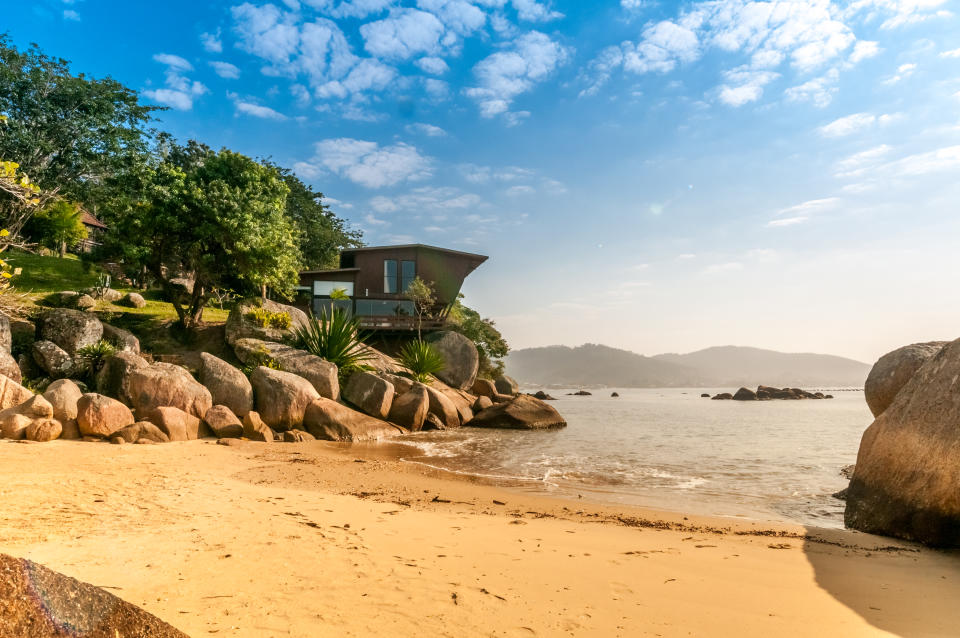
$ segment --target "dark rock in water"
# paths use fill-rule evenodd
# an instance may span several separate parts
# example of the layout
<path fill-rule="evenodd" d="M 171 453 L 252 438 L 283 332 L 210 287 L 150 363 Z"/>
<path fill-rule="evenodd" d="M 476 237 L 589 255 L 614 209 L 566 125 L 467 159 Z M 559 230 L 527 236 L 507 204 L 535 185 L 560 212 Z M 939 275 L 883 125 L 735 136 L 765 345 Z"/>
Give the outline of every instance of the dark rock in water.
<path fill-rule="evenodd" d="M 720 393 L 711 398 L 713 399 L 711 400 L 731 400 L 733 399 L 733 395 L 729 393 Z"/>
<path fill-rule="evenodd" d="M 824 396 L 824 399 L 834 399 L 834 396 L 829 394 L 828 394 Z"/>
<path fill-rule="evenodd" d="M 960 376 L 960 339 L 947 345 L 920 367 L 862 436 L 855 469 L 850 485 L 845 513 L 846 526 L 865 532 L 893 536 L 934 546 L 951 547 L 960 546 L 960 446 L 960 403 L 957 399 L 957 380 Z"/>
<path fill-rule="evenodd" d="M 136 606 L 122 600 L 100 588 L 74 579 L 27 560 L 0 554 L 0 636 L 23 638 L 113 638 L 188 638 L 185 634 Z"/>
<path fill-rule="evenodd" d="M 840 475 L 850 480 L 852 477 L 856 466 L 853 464 L 842 467 L 840 470 Z"/>
<path fill-rule="evenodd" d="M 582 390 L 572 393 L 568 393 L 568 396 L 592 396 L 592 393 L 587 391 Z"/>
<path fill-rule="evenodd" d="M 529 395 L 519 395 L 510 402 L 497 404 L 477 414 L 474 419 L 465 425 L 476 427 L 530 430 L 560 428 L 566 427 L 566 423 L 562 416 L 551 406 Z"/>
<path fill-rule="evenodd" d="M 929 342 L 909 345 L 893 351 L 880 358 L 872 368 L 864 385 L 864 393 L 867 404 L 875 417 L 884 412 L 892 403 L 899 392 L 923 365 L 946 346 L 948 342 Z"/>
<path fill-rule="evenodd" d="M 702 398 L 710 398 L 711 395 L 708 393 L 703 393 L 699 396 Z"/>
<path fill-rule="evenodd" d="M 738 401 L 753 401 L 757 400 L 757 394 L 748 388 L 742 387 L 733 395 L 732 399 Z"/>
<path fill-rule="evenodd" d="M 545 392 L 541 390 L 531 395 L 536 398 L 544 401 L 549 400 L 555 400 L 555 398 Z"/>
<path fill-rule="evenodd" d="M 611 398 L 616 398 L 620 397 L 619 393 L 615 392 L 614 391 L 611 395 Z"/>
<path fill-rule="evenodd" d="M 846 488 L 838 492 L 832 494 L 832 497 L 840 500 L 847 501 L 848 492 L 849 488 Z"/>

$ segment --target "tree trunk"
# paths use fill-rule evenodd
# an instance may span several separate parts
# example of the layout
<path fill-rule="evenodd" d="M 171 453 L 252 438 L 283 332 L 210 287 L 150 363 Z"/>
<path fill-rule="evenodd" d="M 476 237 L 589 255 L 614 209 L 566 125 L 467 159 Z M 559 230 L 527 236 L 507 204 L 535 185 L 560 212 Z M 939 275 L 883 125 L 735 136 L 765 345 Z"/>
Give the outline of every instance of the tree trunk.
<path fill-rule="evenodd" d="M 263 300 L 267 300 L 267 287 L 264 283 L 261 287 L 261 295 Z"/>
<path fill-rule="evenodd" d="M 60 250 L 59 251 L 59 255 L 61 259 L 66 257 L 67 249 L 67 245 L 65 241 L 61 241 L 59 246 Z"/>

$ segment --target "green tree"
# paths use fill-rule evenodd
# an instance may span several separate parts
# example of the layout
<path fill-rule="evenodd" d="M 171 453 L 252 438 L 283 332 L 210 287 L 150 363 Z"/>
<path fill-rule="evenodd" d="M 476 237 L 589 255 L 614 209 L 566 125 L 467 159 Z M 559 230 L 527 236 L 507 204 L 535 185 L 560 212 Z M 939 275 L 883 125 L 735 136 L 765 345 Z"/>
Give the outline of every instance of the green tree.
<path fill-rule="evenodd" d="M 169 295 L 182 326 L 190 330 L 201 322 L 203 309 L 217 288 L 249 293 L 268 287 L 283 295 L 293 292 L 301 262 L 295 239 L 296 231 L 286 215 L 287 187 L 275 169 L 225 149 L 217 152 L 193 141 L 182 147 L 165 138 L 160 157 L 133 164 L 110 189 L 114 195 L 105 205 L 114 223 L 104 249 L 151 273 Z M 193 281 L 192 289 L 185 293 L 171 280 L 184 277 Z"/>
<path fill-rule="evenodd" d="M 422 322 L 424 316 L 430 316 L 436 304 L 436 299 L 433 287 L 418 276 L 416 276 L 408 285 L 407 289 L 404 292 L 404 296 L 408 299 L 413 302 L 417 318 L 417 324 L 418 340 L 422 340 Z"/>
<path fill-rule="evenodd" d="M 34 241 L 48 248 L 58 250 L 61 257 L 65 256 L 67 247 L 75 244 L 87 237 L 87 230 L 82 221 L 83 212 L 79 205 L 65 200 L 57 200 L 33 215 L 26 227 L 26 234 Z"/>
<path fill-rule="evenodd" d="M 35 44 L 22 51 L 12 45 L 8 36 L 0 34 L 0 113 L 9 118 L 0 135 L 0 158 L 17 163 L 20 170 L 42 189 L 44 196 L 50 199 L 60 196 L 76 201 L 87 201 L 86 197 L 104 177 L 112 174 L 126 155 L 146 151 L 148 140 L 147 127 L 156 108 L 140 104 L 138 93 L 109 78 L 99 80 L 71 73 L 68 61 L 44 55 Z M 16 237 L 37 208 L 11 197 L 3 197 L 0 201 L 0 216 L 12 236 Z"/>
<path fill-rule="evenodd" d="M 509 353 L 509 345 L 497 328 L 493 320 L 482 318 L 480 314 L 462 303 L 462 295 L 460 295 L 449 313 L 449 327 L 470 339 L 477 347 L 480 358 L 480 365 L 479 376 L 485 378 L 495 378 L 503 373 L 504 365 L 501 359 Z"/>

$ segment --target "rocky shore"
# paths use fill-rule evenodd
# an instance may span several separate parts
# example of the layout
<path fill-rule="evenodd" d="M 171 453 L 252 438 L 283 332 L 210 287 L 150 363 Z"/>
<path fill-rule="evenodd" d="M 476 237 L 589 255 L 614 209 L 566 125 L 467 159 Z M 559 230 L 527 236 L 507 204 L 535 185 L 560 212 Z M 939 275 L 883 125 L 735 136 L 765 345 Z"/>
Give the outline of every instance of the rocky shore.
<path fill-rule="evenodd" d="M 701 394 L 701 398 L 710 398 L 717 400 L 754 401 L 779 400 L 809 400 L 834 399 L 832 395 L 816 392 L 811 392 L 796 388 L 778 388 L 760 385 L 755 391 L 742 386 L 735 394 L 725 393 L 720 393 L 712 397 L 708 394 Z"/>

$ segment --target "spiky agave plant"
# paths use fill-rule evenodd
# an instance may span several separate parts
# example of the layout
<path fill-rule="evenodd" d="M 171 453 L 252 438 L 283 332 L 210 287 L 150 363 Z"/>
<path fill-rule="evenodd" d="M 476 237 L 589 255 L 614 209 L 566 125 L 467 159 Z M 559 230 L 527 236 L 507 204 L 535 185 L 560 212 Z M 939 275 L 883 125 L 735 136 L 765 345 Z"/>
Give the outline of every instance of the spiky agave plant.
<path fill-rule="evenodd" d="M 399 363 L 409 370 L 411 376 L 420 383 L 428 383 L 430 376 L 441 372 L 446 366 L 443 356 L 433 345 L 418 338 L 406 343 L 401 350 L 398 357 Z"/>
<path fill-rule="evenodd" d="M 294 329 L 294 335 L 299 347 L 336 365 L 341 373 L 361 369 L 365 361 L 373 359 L 373 355 L 364 348 L 364 343 L 367 337 L 360 329 L 360 322 L 358 318 L 350 318 L 344 310 L 335 310 L 329 318 L 325 312 L 318 318 L 311 314 L 307 323 Z"/>

